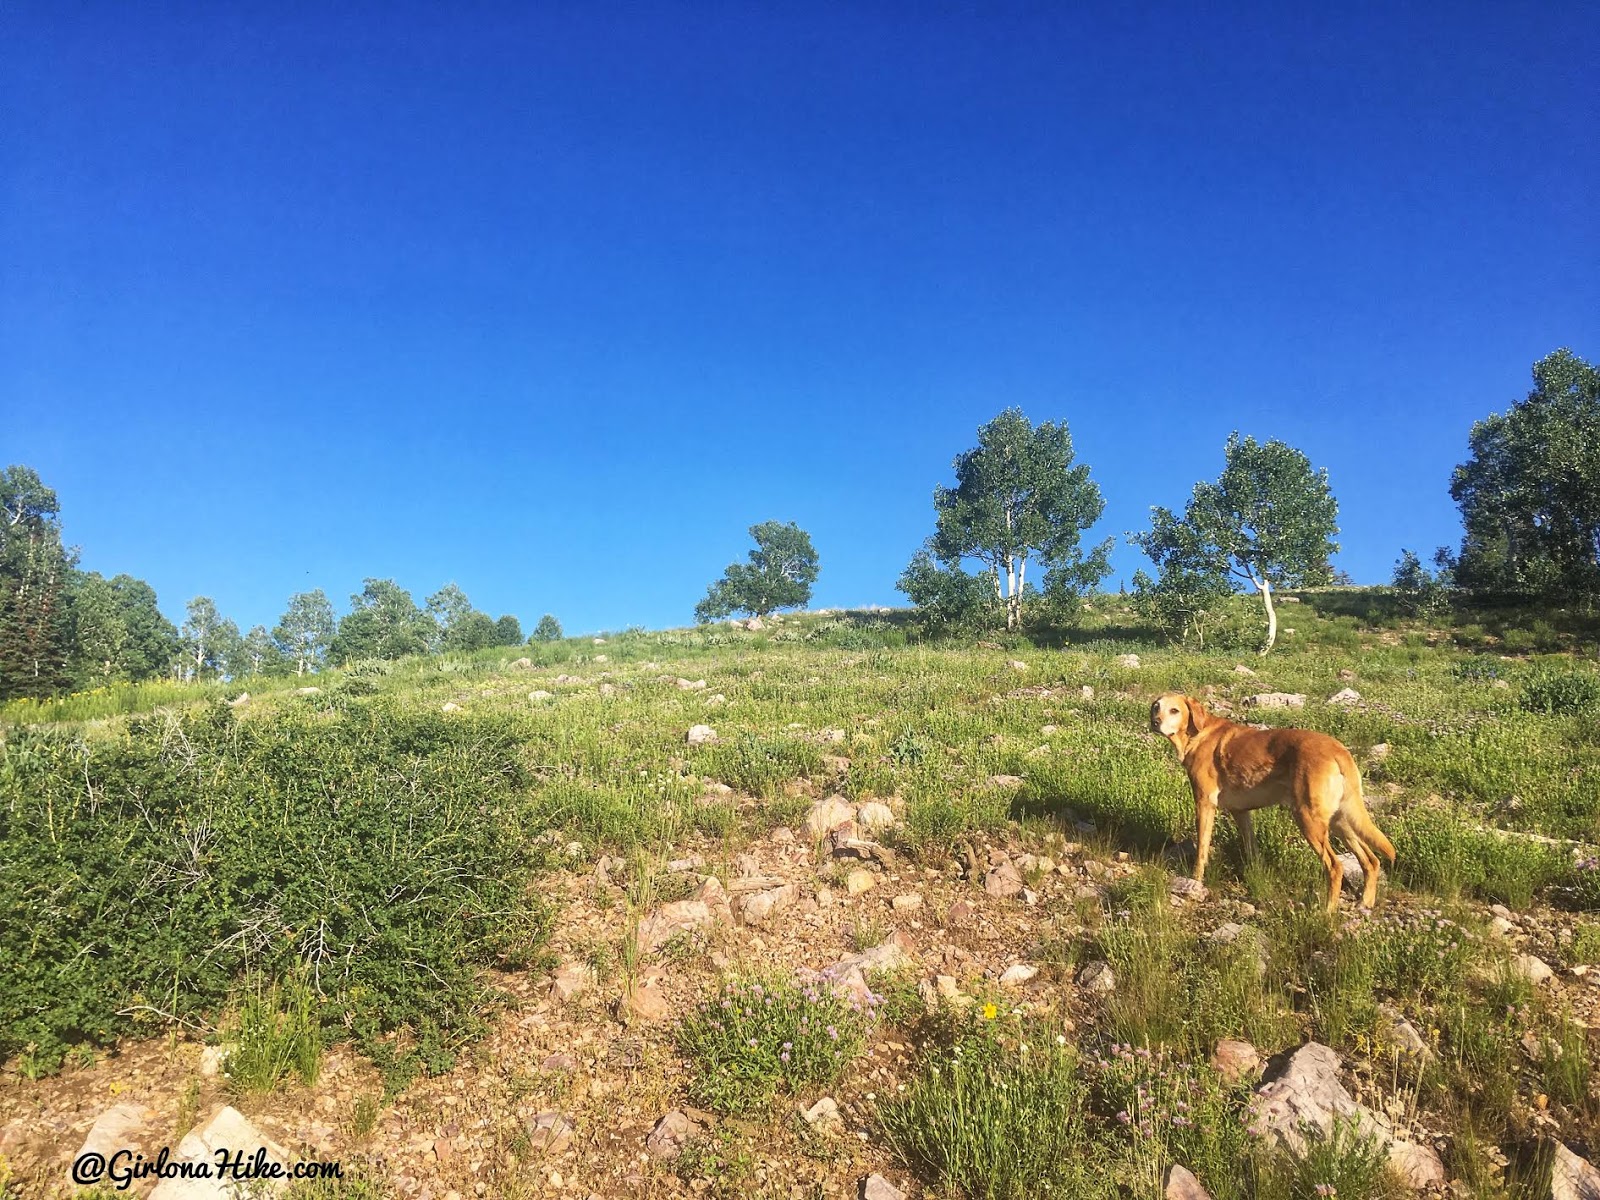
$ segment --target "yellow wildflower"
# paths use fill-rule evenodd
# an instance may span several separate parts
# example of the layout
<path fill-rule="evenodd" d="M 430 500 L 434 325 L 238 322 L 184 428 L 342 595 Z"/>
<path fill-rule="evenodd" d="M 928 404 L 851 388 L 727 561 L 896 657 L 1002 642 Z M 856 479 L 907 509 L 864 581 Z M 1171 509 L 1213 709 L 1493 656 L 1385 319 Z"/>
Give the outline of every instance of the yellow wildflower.
<path fill-rule="evenodd" d="M 989 1002 L 984 1005 L 982 1012 L 985 1020 L 992 1020 L 996 1018 L 998 1010 L 994 1003 Z"/>

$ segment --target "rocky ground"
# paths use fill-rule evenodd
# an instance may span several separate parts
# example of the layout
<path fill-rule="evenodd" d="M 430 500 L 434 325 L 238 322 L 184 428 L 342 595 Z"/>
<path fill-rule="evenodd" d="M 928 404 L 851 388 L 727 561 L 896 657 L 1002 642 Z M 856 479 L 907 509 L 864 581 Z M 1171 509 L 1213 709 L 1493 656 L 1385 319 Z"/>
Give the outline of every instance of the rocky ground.
<path fill-rule="evenodd" d="M 1086 831 L 1087 845 L 1015 832 L 1008 843 L 975 841 L 937 862 L 894 852 L 894 807 L 818 800 L 805 824 L 737 847 L 703 840 L 660 864 L 644 911 L 637 910 L 639 864 L 581 857 L 543 882 L 559 918 L 551 945 L 555 968 L 497 977 L 505 999 L 489 1037 L 471 1047 L 454 1069 L 381 1104 L 378 1073 L 344 1046 L 329 1052 L 316 1085 L 245 1097 L 231 1091 L 214 1048 L 184 1037 L 127 1045 L 95 1062 L 34 1082 L 9 1073 L 0 1084 L 0 1150 L 17 1195 L 68 1194 L 69 1165 L 85 1146 L 199 1154 L 199 1141 L 246 1137 L 235 1115 L 286 1159 L 334 1160 L 376 1182 L 376 1192 L 417 1200 L 507 1196 L 648 1197 L 707 1194 L 890 1197 L 921 1192 L 874 1131 L 873 1108 L 906 1078 L 917 1046 L 895 1016 L 917 1005 L 961 1005 L 996 997 L 1087 1038 L 1117 980 L 1107 964 L 1058 952 L 1077 938 L 1111 886 L 1141 866 Z M 782 973 L 820 971 L 850 987 L 889 986 L 896 994 L 866 1053 L 833 1089 L 786 1099 L 771 1118 L 757 1122 L 719 1119 L 690 1107 L 673 1024 L 729 972 Z M 1449 1137 L 1422 1113 L 1386 1111 L 1369 1064 L 1342 1061 L 1332 1049 L 1223 1043 L 1216 1048 L 1219 1068 L 1265 1078 L 1258 1109 L 1265 1123 L 1292 1114 L 1284 1129 L 1342 1112 L 1382 1127 L 1399 1167 L 1426 1190 L 1451 1188 L 1439 1154 Z M 1600 1022 L 1600 967 L 1561 966 L 1572 922 L 1562 913 L 1483 912 L 1537 984 L 1586 1025 Z M 1215 939 L 1240 936 L 1259 916 L 1237 883 L 1206 890 L 1177 877 L 1170 900 L 1181 920 Z M 1573 1154 L 1557 1162 L 1558 1196 L 1600 1196 L 1600 1176 Z M 624 970 L 629 911 L 637 915 L 638 970 Z M 1426 1054 L 1430 1035 L 1392 1011 L 1397 1030 Z M 1535 1098 L 1528 1120 L 1564 1134 Z M 685 1160 L 681 1149 L 696 1138 L 719 1149 Z M 1193 1181 L 1174 1171 L 1168 1195 L 1188 1195 Z M 210 1195 L 166 1183 L 155 1196 Z M 1386 890 L 1382 904 L 1407 905 L 1412 899 Z M 125 1194 L 150 1195 L 154 1180 L 143 1180 Z"/>

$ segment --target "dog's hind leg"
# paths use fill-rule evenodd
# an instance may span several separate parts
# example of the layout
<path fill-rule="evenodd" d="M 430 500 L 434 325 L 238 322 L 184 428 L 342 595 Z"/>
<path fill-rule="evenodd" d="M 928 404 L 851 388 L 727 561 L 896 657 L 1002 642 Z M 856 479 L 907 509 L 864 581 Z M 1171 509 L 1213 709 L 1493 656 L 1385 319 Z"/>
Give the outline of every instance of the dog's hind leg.
<path fill-rule="evenodd" d="M 1351 822 L 1343 819 L 1341 815 L 1336 821 L 1337 832 L 1349 846 L 1360 862 L 1364 875 L 1364 882 L 1361 904 L 1368 909 L 1374 908 L 1376 899 L 1378 880 L 1381 869 L 1379 858 L 1354 830 Z"/>
<path fill-rule="evenodd" d="M 1327 877 L 1328 892 L 1326 910 L 1330 916 L 1337 913 L 1343 870 L 1329 842 L 1329 832 L 1327 824 L 1317 819 L 1316 814 L 1306 811 L 1309 806 L 1297 804 L 1293 806 L 1293 814 L 1297 825 L 1323 864 Z"/>
<path fill-rule="evenodd" d="M 1243 853 L 1246 863 L 1255 862 L 1257 855 L 1257 848 L 1253 831 L 1252 815 L 1247 809 L 1232 813 L 1240 836 Z"/>

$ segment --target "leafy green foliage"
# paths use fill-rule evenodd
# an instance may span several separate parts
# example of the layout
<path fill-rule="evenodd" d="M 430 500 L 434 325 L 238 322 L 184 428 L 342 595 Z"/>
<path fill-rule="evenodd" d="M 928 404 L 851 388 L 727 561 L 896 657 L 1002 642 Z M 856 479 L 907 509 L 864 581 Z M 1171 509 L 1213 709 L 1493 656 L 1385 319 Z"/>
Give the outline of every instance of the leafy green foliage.
<path fill-rule="evenodd" d="M 547 613 L 542 616 L 529 640 L 530 642 L 552 642 L 561 640 L 563 636 L 562 628 L 559 622 L 552 614 Z"/>
<path fill-rule="evenodd" d="M 1085 464 L 1073 465 L 1073 444 L 1066 423 L 1045 422 L 1035 428 L 1021 410 L 1012 407 L 978 430 L 978 446 L 959 455 L 953 464 L 957 486 L 935 488 L 937 529 L 898 585 L 921 607 L 918 594 L 933 602 L 936 610 L 953 608 L 962 619 L 975 612 L 973 590 L 960 564 L 967 558 L 984 564 L 985 585 L 1005 610 L 1007 629 L 1021 627 L 1028 561 L 1035 558 L 1043 565 L 1045 590 L 1059 597 L 1075 597 L 1097 585 L 1109 572 L 1110 538 L 1085 552 L 1081 536 L 1103 515 L 1104 501 Z"/>
<path fill-rule="evenodd" d="M 1046 1036 L 1036 1045 L 1002 1041 L 981 1017 L 959 1029 L 950 1047 L 930 1050 L 906 1090 L 880 1109 L 880 1124 L 886 1138 L 907 1165 L 926 1182 L 974 1200 L 1024 1200 L 1029 1197 L 1077 1195 L 1085 1189 L 1085 1092 L 1075 1055 Z"/>
<path fill-rule="evenodd" d="M 15 465 L 0 472 L 0 699 L 47 696 L 67 683 L 70 633 L 67 603 L 73 560 L 62 545 L 57 497 L 32 469 Z"/>
<path fill-rule="evenodd" d="M 1469 439 L 1469 460 L 1455 469 L 1450 491 L 1460 510 L 1465 528 L 1457 577 L 1464 586 L 1480 591 L 1539 596 L 1600 597 L 1600 370 L 1562 348 L 1533 365 L 1534 388 L 1504 414 L 1493 414 L 1474 424 Z"/>
<path fill-rule="evenodd" d="M 368 578 L 364 583 L 363 591 L 351 596 L 352 609 L 340 621 L 328 655 L 336 661 L 347 662 L 363 659 L 394 659 L 427 652 L 439 628 L 430 617 L 416 606 L 410 594 L 393 581 Z"/>
<path fill-rule="evenodd" d="M 876 996 L 864 1003 L 825 981 L 806 983 L 769 979 L 765 981 L 729 981 L 719 993 L 700 1004 L 679 1026 L 678 1043 L 695 1071 L 690 1090 L 697 1103 L 728 1115 L 767 1107 L 781 1087 L 793 1092 L 808 1085 L 831 1083 L 861 1051 L 873 1021 Z"/>
<path fill-rule="evenodd" d="M 1332 575 L 1328 559 L 1337 549 L 1337 505 L 1329 486 L 1326 470 L 1314 470 L 1304 453 L 1276 439 L 1262 444 L 1234 433 L 1226 444 L 1224 469 L 1216 483 L 1197 483 L 1182 518 L 1163 506 L 1152 508 L 1152 528 L 1129 539 L 1153 560 L 1167 589 L 1177 595 L 1203 600 L 1214 594 L 1217 584 L 1232 577 L 1261 594 L 1268 622 L 1265 650 L 1271 648 L 1276 635 L 1276 616 L 1270 600 L 1272 590 L 1326 583 Z"/>
<path fill-rule="evenodd" d="M 1600 674 L 1590 671 L 1566 669 L 1542 664 L 1527 676 L 1519 702 L 1524 709 L 1530 712 L 1558 715 L 1584 714 L 1593 717 L 1600 709 Z"/>
<path fill-rule="evenodd" d="M 323 1044 L 318 1001 L 304 973 L 295 973 L 284 982 L 247 988 L 229 1039 L 233 1048 L 224 1056 L 224 1070 L 233 1086 L 246 1093 L 271 1091 L 292 1072 L 307 1086 L 314 1085 L 320 1072 Z"/>
<path fill-rule="evenodd" d="M 741 611 L 763 617 L 778 609 L 804 606 L 810 600 L 811 588 L 819 573 L 818 557 L 808 534 L 793 523 L 770 521 L 750 527 L 749 532 L 756 544 L 745 563 L 730 564 L 722 577 L 713 583 L 695 609 L 695 619 L 702 623 L 722 618 Z"/>
<path fill-rule="evenodd" d="M 329 712 L 297 707 L 266 719 L 239 721 L 224 704 L 134 719 L 122 735 L 90 741 L 52 732 L 11 732 L 0 758 L 0 871 L 20 884 L 0 899 L 0 1057 L 25 1049 L 33 1062 L 51 1067 L 73 1042 L 101 1043 L 170 1019 L 201 1019 L 221 1008 L 246 975 L 271 981 L 307 971 L 329 1025 L 341 1024 L 396 1071 L 448 1065 L 454 1048 L 479 1028 L 482 963 L 525 963 L 545 935 L 545 912 L 525 891 L 532 869 L 511 802 L 525 779 L 517 731 L 506 718 L 450 720 L 375 701 Z M 401 1029 L 415 1048 L 401 1050 L 382 1038 Z"/>
<path fill-rule="evenodd" d="M 335 620 L 332 606 L 326 594 L 319 588 L 308 592 L 298 593 L 291 597 L 288 608 L 273 631 L 273 636 L 284 655 L 294 662 L 296 674 L 302 674 L 321 665 L 335 634 Z"/>
<path fill-rule="evenodd" d="M 993 628 L 1003 623 L 1005 609 L 995 590 L 992 577 L 969 574 L 958 564 L 942 565 L 928 548 L 917 551 L 895 586 L 915 605 L 918 622 L 931 633 L 971 633 Z"/>

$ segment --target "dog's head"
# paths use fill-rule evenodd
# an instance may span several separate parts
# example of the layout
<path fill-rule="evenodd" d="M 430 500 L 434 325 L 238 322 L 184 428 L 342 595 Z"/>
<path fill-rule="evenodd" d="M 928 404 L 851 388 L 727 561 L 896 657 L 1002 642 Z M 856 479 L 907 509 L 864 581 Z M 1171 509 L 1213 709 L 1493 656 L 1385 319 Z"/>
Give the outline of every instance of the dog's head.
<path fill-rule="evenodd" d="M 1177 693 L 1167 693 L 1157 698 L 1151 706 L 1150 719 L 1151 730 L 1163 736 L 1171 737 L 1177 735 L 1193 738 L 1202 730 L 1211 716 L 1201 703 L 1185 695 Z"/>

